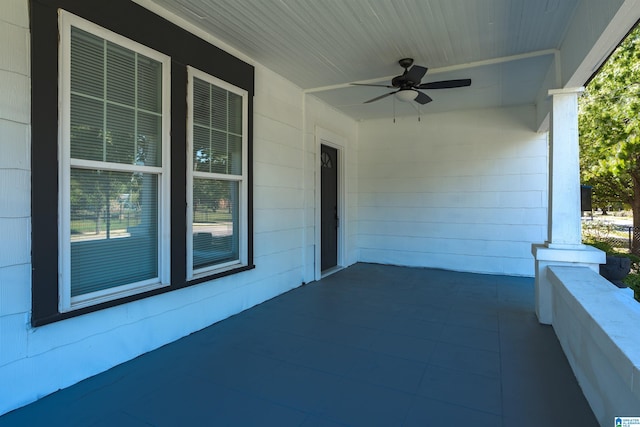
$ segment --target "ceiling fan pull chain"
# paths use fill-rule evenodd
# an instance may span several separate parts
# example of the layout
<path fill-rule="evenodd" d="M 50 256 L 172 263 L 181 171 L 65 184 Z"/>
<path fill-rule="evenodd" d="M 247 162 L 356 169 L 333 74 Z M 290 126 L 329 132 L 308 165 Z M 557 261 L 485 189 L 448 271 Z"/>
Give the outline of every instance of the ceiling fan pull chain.
<path fill-rule="evenodd" d="M 394 96 L 393 105 L 393 123 L 396 123 L 396 100 Z"/>

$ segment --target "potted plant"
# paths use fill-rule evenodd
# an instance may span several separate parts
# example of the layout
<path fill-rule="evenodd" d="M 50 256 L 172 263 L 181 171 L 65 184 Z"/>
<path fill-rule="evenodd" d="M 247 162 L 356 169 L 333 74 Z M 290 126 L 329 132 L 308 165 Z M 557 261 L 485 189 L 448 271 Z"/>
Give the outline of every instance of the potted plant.
<path fill-rule="evenodd" d="M 623 280 L 627 277 L 631 270 L 631 258 L 624 256 L 606 254 L 606 264 L 600 264 L 599 270 L 599 274 L 620 288 L 626 288 L 627 284 Z"/>

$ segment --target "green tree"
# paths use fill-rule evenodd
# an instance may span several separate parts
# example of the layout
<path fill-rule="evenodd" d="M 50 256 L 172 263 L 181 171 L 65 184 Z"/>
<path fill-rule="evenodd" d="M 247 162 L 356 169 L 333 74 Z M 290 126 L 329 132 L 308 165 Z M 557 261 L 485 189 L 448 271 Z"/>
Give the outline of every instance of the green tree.
<path fill-rule="evenodd" d="M 594 202 L 596 206 L 603 207 L 616 202 L 627 204 L 632 207 L 634 227 L 640 227 L 640 27 L 636 27 L 614 52 L 598 73 L 587 86 L 579 104 L 580 160 L 582 182 L 594 187 Z M 633 251 L 639 254 L 640 248 L 634 246 Z"/>

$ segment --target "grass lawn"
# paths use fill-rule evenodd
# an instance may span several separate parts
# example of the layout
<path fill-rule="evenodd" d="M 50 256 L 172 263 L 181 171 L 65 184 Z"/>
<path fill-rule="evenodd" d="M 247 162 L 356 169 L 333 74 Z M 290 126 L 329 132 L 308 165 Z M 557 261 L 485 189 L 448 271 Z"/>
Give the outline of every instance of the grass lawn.
<path fill-rule="evenodd" d="M 228 222 L 232 221 L 232 214 L 227 211 L 195 211 L 194 222 L 201 223 L 207 223 Z M 95 218 L 84 218 L 82 219 L 71 219 L 71 235 L 77 234 L 96 233 L 96 222 Z M 130 227 L 136 226 L 140 224 L 140 215 L 136 214 L 128 218 L 124 215 L 111 218 L 110 225 L 111 230 L 125 230 Z M 99 228 L 98 232 L 105 232 L 107 227 L 105 219 L 101 217 L 99 221 Z"/>

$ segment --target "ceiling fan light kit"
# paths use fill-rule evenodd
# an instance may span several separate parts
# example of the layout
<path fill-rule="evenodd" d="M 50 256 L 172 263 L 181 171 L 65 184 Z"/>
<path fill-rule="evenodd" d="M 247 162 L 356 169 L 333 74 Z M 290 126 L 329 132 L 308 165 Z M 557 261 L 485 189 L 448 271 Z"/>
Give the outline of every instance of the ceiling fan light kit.
<path fill-rule="evenodd" d="M 395 93 L 396 98 L 401 101 L 405 102 L 409 102 L 413 101 L 417 98 L 418 94 L 418 92 L 414 90 L 410 89 L 404 89 L 406 90 L 401 90 Z"/>
<path fill-rule="evenodd" d="M 397 90 L 387 93 L 364 102 L 365 103 L 370 103 L 395 94 L 396 99 L 405 102 L 409 102 L 414 101 L 422 105 L 431 102 L 432 98 L 420 90 L 429 89 L 446 89 L 451 88 L 466 87 L 471 85 L 471 79 L 463 79 L 449 80 L 426 83 L 420 83 L 427 71 L 427 68 L 419 65 L 413 65 L 413 58 L 403 58 L 398 61 L 399 65 L 404 68 L 403 74 L 393 78 L 390 85 L 366 84 L 352 83 L 352 85 L 365 86 L 383 87 Z"/>

